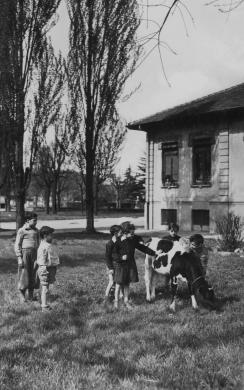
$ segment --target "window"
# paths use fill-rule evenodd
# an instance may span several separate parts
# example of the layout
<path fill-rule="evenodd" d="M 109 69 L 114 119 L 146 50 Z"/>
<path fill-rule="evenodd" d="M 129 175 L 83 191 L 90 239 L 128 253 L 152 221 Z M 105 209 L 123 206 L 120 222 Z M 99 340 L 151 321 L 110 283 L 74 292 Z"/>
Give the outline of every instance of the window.
<path fill-rule="evenodd" d="M 193 230 L 202 231 L 209 231 L 209 210 L 192 210 L 192 226 Z"/>
<path fill-rule="evenodd" d="M 178 143 L 176 142 L 170 142 L 162 144 L 162 182 L 164 186 L 176 185 L 178 184 L 179 162 L 178 147 Z"/>
<path fill-rule="evenodd" d="M 193 141 L 193 184 L 198 185 L 206 184 L 210 184 L 211 182 L 211 140 L 210 138 L 207 138 L 203 139 L 198 139 Z"/>
<path fill-rule="evenodd" d="M 161 225 L 169 225 L 171 222 L 176 223 L 177 223 L 177 210 L 175 209 L 161 209 Z"/>

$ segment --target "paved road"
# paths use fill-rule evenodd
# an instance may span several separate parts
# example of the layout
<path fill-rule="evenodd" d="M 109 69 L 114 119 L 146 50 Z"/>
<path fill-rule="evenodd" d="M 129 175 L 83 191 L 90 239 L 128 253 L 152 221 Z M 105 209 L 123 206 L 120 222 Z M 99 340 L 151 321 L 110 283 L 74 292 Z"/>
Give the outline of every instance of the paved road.
<path fill-rule="evenodd" d="M 120 224 L 125 221 L 130 221 L 134 224 L 136 228 L 143 228 L 144 224 L 144 217 L 137 217 L 133 218 L 129 217 L 99 218 L 95 219 L 94 223 L 97 230 L 102 231 L 108 231 L 109 227 L 115 224 Z M 70 219 L 68 220 L 38 220 L 37 227 L 39 228 L 44 225 L 47 225 L 54 228 L 56 230 L 61 230 L 66 229 L 70 230 L 77 229 L 84 229 L 86 226 L 86 219 Z M 0 228 L 2 229 L 15 230 L 16 226 L 15 222 L 0 222 Z"/>

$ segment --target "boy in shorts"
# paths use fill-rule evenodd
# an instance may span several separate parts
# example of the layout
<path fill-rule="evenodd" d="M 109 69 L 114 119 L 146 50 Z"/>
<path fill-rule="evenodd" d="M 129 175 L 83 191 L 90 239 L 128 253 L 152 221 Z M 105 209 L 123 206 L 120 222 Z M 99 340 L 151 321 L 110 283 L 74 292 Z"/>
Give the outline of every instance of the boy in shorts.
<path fill-rule="evenodd" d="M 40 230 L 40 234 L 41 242 L 37 252 L 38 275 L 40 280 L 41 290 L 41 306 L 43 312 L 51 310 L 51 308 L 47 301 L 49 289 L 49 286 L 55 282 L 56 278 L 55 279 L 57 267 L 60 263 L 58 255 L 56 249 L 52 243 L 54 229 L 48 226 L 43 226 Z"/>

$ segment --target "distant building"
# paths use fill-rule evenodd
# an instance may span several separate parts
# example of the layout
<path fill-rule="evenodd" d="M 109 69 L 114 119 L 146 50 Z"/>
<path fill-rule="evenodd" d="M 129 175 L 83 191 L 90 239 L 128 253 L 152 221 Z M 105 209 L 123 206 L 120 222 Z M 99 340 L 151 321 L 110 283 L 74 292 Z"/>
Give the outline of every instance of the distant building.
<path fill-rule="evenodd" d="M 216 217 L 230 211 L 244 218 L 244 83 L 233 87 L 164 111 L 129 124 L 128 129 L 147 131 L 147 170 L 145 216 L 145 228 L 150 229 L 166 229 L 169 222 L 174 221 L 178 223 L 183 230 L 191 230 L 214 231 Z"/>

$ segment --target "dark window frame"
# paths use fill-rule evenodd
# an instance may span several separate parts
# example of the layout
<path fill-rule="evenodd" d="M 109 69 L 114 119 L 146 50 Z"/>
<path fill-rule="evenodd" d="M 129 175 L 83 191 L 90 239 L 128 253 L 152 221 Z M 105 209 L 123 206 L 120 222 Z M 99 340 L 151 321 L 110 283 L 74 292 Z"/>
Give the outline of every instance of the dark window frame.
<path fill-rule="evenodd" d="M 210 213 L 208 209 L 192 209 L 192 230 L 194 230 L 194 226 L 200 226 L 200 231 L 209 231 L 210 225 Z M 206 229 L 203 228 L 206 227 Z"/>
<path fill-rule="evenodd" d="M 179 178 L 179 147 L 178 142 L 172 141 L 174 142 L 167 142 L 162 144 L 162 185 L 165 187 L 169 187 L 173 186 L 174 187 L 178 186 Z M 165 160 L 169 157 L 170 158 L 171 156 L 170 167 L 170 172 L 167 171 L 167 160 Z M 176 156 L 176 162 L 173 161 Z M 177 172 L 176 174 L 174 173 Z"/>
<path fill-rule="evenodd" d="M 203 185 L 209 186 L 211 185 L 212 175 L 212 140 L 211 136 L 206 138 L 194 139 L 192 143 L 192 185 L 195 186 L 205 186 Z"/>
<path fill-rule="evenodd" d="M 169 225 L 171 222 L 176 223 L 177 223 L 177 209 L 161 209 L 161 225 Z"/>

